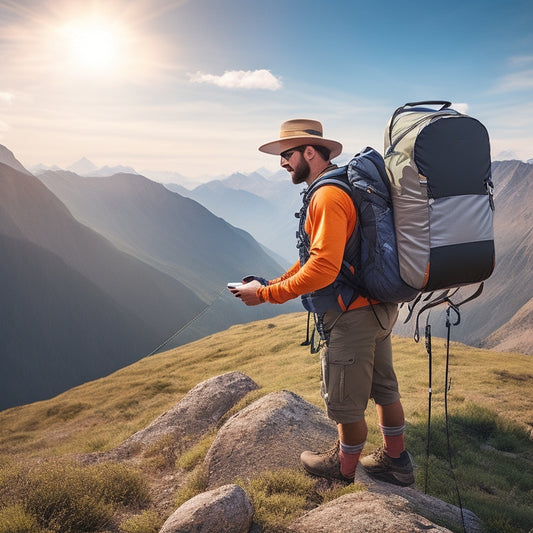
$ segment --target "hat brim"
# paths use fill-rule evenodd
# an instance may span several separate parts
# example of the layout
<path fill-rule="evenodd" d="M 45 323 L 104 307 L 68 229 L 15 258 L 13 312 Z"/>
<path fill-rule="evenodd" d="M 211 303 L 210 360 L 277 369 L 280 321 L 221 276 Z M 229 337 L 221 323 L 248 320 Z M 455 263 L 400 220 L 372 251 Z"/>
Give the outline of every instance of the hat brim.
<path fill-rule="evenodd" d="M 323 146 L 330 150 L 330 158 L 332 159 L 340 155 L 342 151 L 342 144 L 336 141 L 312 136 L 307 136 L 302 136 L 288 137 L 267 143 L 259 147 L 259 151 L 269 154 L 278 155 L 286 151 L 300 146 L 315 145 Z"/>

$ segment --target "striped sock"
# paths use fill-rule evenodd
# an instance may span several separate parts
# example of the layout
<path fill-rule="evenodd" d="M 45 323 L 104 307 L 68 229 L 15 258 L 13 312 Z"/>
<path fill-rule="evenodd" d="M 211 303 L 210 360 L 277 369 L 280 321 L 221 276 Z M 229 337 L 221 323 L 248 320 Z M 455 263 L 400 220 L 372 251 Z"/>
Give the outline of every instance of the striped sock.
<path fill-rule="evenodd" d="M 398 458 L 404 450 L 404 441 L 405 423 L 401 426 L 395 427 L 390 427 L 379 425 L 383 436 L 384 449 L 386 454 L 393 458 Z"/>
<path fill-rule="evenodd" d="M 340 469 L 343 476 L 349 479 L 354 479 L 356 467 L 358 463 L 360 455 L 366 442 L 365 440 L 363 443 L 355 445 L 347 445 L 341 442 L 340 443 L 340 449 L 339 453 L 340 463 Z"/>

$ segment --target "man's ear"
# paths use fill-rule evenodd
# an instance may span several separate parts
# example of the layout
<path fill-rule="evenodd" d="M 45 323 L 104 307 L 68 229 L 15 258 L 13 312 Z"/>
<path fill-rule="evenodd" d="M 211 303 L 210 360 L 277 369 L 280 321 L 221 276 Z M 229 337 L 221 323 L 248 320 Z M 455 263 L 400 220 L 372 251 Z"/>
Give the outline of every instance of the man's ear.
<path fill-rule="evenodd" d="M 305 147 L 305 149 L 303 153 L 304 158 L 308 161 L 312 160 L 315 156 L 316 155 L 316 151 L 313 146 L 308 145 L 308 146 Z"/>

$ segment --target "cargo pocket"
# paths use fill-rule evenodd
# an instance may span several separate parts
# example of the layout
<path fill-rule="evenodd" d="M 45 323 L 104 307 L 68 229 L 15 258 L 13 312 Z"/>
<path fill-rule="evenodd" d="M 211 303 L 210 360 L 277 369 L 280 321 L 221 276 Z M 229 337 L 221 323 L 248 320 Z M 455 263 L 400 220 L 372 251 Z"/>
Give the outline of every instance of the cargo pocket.
<path fill-rule="evenodd" d="M 327 347 L 324 347 L 321 352 L 321 372 L 322 376 L 321 393 L 326 405 L 339 404 L 343 402 L 347 397 L 349 392 L 346 387 L 346 375 L 349 369 L 355 362 L 355 357 L 352 355 L 345 357 L 341 355 L 332 356 Z"/>

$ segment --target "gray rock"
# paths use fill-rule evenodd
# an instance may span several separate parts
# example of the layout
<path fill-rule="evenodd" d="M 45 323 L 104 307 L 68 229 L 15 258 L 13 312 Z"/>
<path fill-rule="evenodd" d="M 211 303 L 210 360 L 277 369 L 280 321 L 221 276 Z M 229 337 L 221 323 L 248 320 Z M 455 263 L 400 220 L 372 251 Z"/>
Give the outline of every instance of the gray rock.
<path fill-rule="evenodd" d="M 421 514 L 431 520 L 436 521 L 440 520 L 450 524 L 453 524 L 462 530 L 464 521 L 464 528 L 467 533 L 483 533 L 483 527 L 479 518 L 471 511 L 464 508 L 461 514 L 461 508 L 421 492 L 414 487 L 402 487 L 372 479 L 366 473 L 363 468 L 359 465 L 356 472 L 356 481 L 364 484 L 369 492 L 373 493 L 373 496 L 381 495 L 392 499 L 395 495 L 401 497 L 407 501 Z"/>
<path fill-rule="evenodd" d="M 159 533 L 248 533 L 251 527 L 254 510 L 252 504 L 243 489 L 236 485 L 226 485 L 210 491 L 205 492 L 187 501 L 167 519 Z"/>
<path fill-rule="evenodd" d="M 269 394 L 250 405 L 229 419 L 219 431 L 205 459 L 208 475 L 208 487 L 211 488 L 233 482 L 236 477 L 248 478 L 261 472 L 286 468 L 300 468 L 300 453 L 307 449 L 318 450 L 328 448 L 335 442 L 337 433 L 335 424 L 327 418 L 323 411 L 290 391 L 282 391 Z"/>
<path fill-rule="evenodd" d="M 230 372 L 207 380 L 199 384 L 192 389 L 172 408 L 160 416 L 144 429 L 135 433 L 116 448 L 109 453 L 111 457 L 116 456 L 123 458 L 136 453 L 169 435 L 174 437 L 177 441 L 186 437 L 192 439 L 199 437 L 215 426 L 230 409 L 248 393 L 259 387 L 251 378 L 240 372 Z"/>
<path fill-rule="evenodd" d="M 288 530 L 295 533 L 404 533 L 424 531 L 435 533 L 451 533 L 449 529 L 435 525 L 425 518 L 415 513 L 411 505 L 406 499 L 396 495 L 387 496 L 365 492 L 360 492 L 343 496 L 312 510 L 291 524 Z"/>

